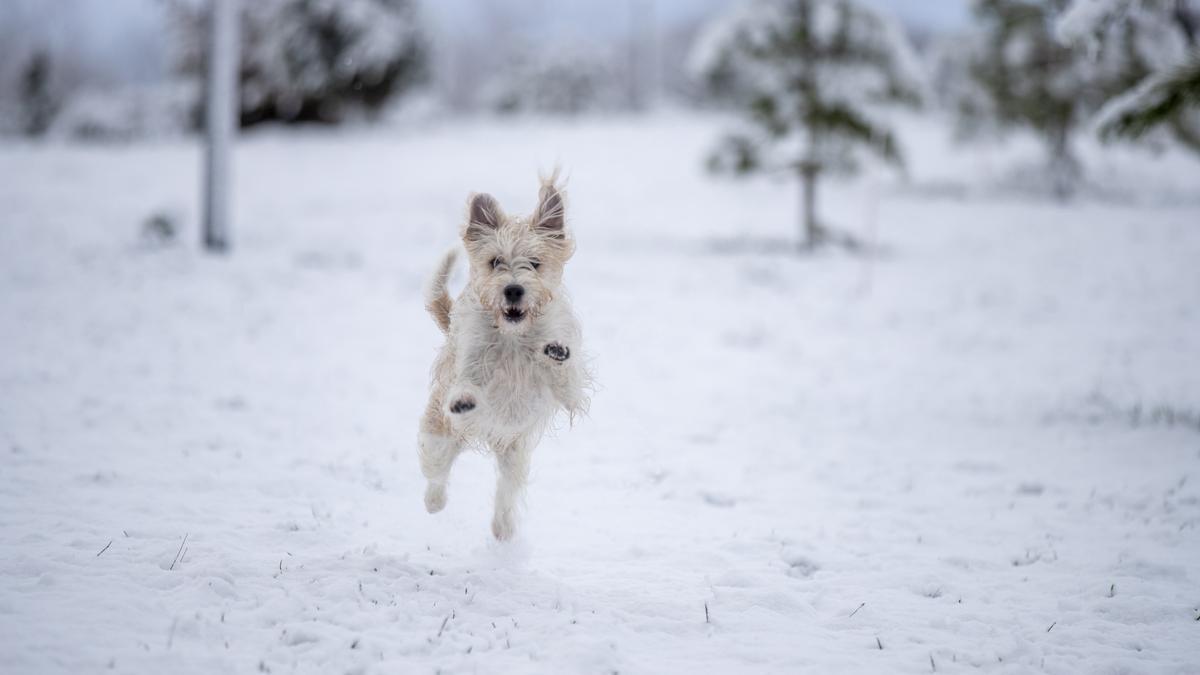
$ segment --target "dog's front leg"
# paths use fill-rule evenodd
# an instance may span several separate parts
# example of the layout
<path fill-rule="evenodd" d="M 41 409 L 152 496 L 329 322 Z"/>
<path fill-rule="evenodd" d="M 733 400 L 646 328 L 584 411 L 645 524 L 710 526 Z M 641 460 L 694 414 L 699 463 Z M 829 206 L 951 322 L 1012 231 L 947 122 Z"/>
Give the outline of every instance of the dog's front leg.
<path fill-rule="evenodd" d="M 478 409 L 481 404 L 482 398 L 479 387 L 464 379 L 451 386 L 448 391 L 445 412 L 453 419 L 457 417 L 464 417 L 468 414 Z"/>
<path fill-rule="evenodd" d="M 471 419 L 481 417 L 484 400 L 482 393 L 482 386 L 484 375 L 479 366 L 479 362 L 473 350 L 474 345 L 460 341 L 456 351 L 459 357 L 456 361 L 456 370 L 447 389 L 444 401 L 444 411 L 454 428 L 467 431 Z"/>
<path fill-rule="evenodd" d="M 468 420 L 482 416 L 484 401 L 482 389 L 487 376 L 481 364 L 480 356 L 481 346 L 475 338 L 478 331 L 469 325 L 453 335 L 455 359 L 453 374 L 448 385 L 444 402 L 444 411 L 455 428 L 465 430 Z"/>
<path fill-rule="evenodd" d="M 556 400 L 572 418 L 577 414 L 586 410 L 587 400 L 585 392 L 586 378 L 584 367 L 578 358 L 572 357 L 569 346 L 551 342 L 545 349 L 549 364 L 551 390 Z M 564 354 L 566 358 L 556 358 Z"/>
<path fill-rule="evenodd" d="M 582 361 L 580 326 L 566 303 L 555 303 L 546 312 L 546 322 L 539 335 L 541 341 L 537 347 L 541 354 L 542 363 L 549 372 L 550 387 L 556 401 L 573 418 L 577 414 L 586 410 L 587 400 L 585 391 L 588 379 L 587 371 Z"/>
<path fill-rule="evenodd" d="M 557 403 L 573 418 L 577 414 L 586 410 L 587 402 L 585 391 L 587 377 L 585 369 L 582 363 L 580 349 L 571 347 L 579 345 L 577 326 L 570 326 L 571 330 L 565 331 L 575 339 L 550 339 L 542 348 L 543 359 L 548 370 L 551 390 Z"/>
<path fill-rule="evenodd" d="M 520 498 L 529 474 L 530 459 L 532 451 L 532 443 L 524 439 L 519 439 L 515 441 L 495 448 L 497 463 L 498 475 L 492 531 L 497 540 L 504 541 L 511 538 L 515 529 L 517 511 Z"/>

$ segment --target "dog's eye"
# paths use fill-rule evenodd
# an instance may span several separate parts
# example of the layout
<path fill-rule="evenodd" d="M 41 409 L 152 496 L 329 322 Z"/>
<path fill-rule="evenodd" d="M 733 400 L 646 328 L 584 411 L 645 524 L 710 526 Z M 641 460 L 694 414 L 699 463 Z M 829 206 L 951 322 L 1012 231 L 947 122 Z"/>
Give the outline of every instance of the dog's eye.
<path fill-rule="evenodd" d="M 540 261 L 531 258 L 530 263 L 533 269 L 535 270 L 539 269 L 541 264 Z"/>
<path fill-rule="evenodd" d="M 503 264 L 503 259 L 496 257 L 491 260 L 491 265 L 492 269 L 496 269 Z"/>

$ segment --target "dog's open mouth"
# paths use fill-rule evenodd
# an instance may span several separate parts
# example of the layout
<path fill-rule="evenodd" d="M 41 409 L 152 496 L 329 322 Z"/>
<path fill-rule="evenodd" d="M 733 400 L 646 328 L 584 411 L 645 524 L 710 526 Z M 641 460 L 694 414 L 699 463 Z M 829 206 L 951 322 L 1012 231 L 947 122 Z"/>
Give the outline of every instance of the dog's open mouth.
<path fill-rule="evenodd" d="M 510 323 L 520 323 L 525 317 L 527 312 L 515 307 L 511 307 L 503 309 L 503 315 L 506 321 Z"/>

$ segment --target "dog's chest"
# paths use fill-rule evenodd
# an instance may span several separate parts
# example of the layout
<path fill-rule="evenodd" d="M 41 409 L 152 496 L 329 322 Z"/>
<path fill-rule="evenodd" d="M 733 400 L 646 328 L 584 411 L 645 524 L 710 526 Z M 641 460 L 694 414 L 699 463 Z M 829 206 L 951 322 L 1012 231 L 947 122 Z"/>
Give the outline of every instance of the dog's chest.
<path fill-rule="evenodd" d="M 554 402 L 545 368 L 533 346 L 525 341 L 502 338 L 485 346 L 478 355 L 479 377 L 487 404 L 496 422 L 504 426 L 515 428 L 540 423 L 554 413 Z"/>

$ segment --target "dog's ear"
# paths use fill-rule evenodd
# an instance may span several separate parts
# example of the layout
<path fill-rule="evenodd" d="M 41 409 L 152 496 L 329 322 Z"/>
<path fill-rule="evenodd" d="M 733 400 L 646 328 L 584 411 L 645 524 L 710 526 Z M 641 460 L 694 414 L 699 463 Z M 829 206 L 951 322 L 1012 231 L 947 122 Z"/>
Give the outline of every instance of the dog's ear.
<path fill-rule="evenodd" d="M 485 193 L 471 194 L 468 203 L 468 213 L 466 225 L 463 231 L 463 238 L 468 241 L 476 241 L 499 228 L 503 220 L 503 214 L 495 198 Z"/>
<path fill-rule="evenodd" d="M 532 222 L 534 229 L 546 236 L 559 239 L 564 238 L 565 214 L 565 200 L 561 189 L 556 184 L 557 170 L 554 176 L 547 180 L 543 180 L 539 193 L 538 206 L 533 215 Z"/>

